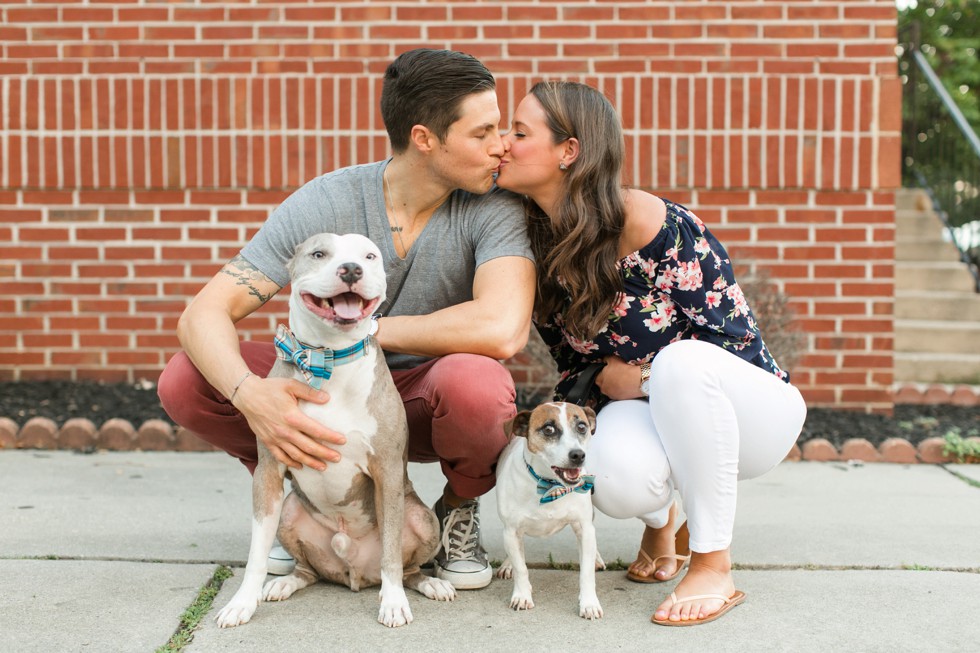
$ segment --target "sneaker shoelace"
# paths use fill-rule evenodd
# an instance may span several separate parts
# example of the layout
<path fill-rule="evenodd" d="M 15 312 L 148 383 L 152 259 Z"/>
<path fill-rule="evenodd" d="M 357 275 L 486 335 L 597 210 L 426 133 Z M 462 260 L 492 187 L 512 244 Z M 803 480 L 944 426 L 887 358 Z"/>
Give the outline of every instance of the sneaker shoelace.
<path fill-rule="evenodd" d="M 448 562 L 459 560 L 471 560 L 482 563 L 478 556 L 479 542 L 479 518 L 477 514 L 475 504 L 470 503 L 453 509 L 446 517 L 443 531 L 442 544 Z"/>

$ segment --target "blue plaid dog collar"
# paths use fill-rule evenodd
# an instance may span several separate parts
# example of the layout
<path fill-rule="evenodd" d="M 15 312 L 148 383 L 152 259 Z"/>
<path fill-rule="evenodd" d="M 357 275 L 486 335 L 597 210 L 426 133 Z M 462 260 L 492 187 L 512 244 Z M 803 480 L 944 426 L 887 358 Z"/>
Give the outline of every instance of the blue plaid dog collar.
<path fill-rule="evenodd" d="M 280 324 L 274 340 L 278 359 L 288 362 L 298 368 L 306 379 L 308 384 L 319 390 L 323 381 L 330 378 L 335 366 L 352 362 L 366 355 L 366 339 L 344 349 L 336 350 L 325 347 L 317 348 L 311 347 L 299 341 L 293 334 L 286 325 Z"/>

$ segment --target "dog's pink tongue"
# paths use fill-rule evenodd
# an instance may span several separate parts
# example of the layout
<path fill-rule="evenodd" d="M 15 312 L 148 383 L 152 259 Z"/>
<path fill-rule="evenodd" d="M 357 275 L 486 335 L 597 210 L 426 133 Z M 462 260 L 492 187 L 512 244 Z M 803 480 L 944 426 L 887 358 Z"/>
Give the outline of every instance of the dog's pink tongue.
<path fill-rule="evenodd" d="M 332 298 L 333 308 L 338 317 L 345 319 L 356 319 L 360 317 L 361 309 L 361 299 L 356 293 L 345 293 Z"/>

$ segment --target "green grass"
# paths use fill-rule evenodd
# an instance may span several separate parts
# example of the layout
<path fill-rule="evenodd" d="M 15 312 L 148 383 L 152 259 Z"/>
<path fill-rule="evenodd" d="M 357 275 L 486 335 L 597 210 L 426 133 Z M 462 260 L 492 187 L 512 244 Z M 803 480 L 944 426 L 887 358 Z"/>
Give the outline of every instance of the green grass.
<path fill-rule="evenodd" d="M 568 571 L 579 571 L 580 565 L 574 562 L 558 562 L 554 559 L 553 554 L 549 553 L 547 563 L 543 564 L 545 569 Z M 605 571 L 626 571 L 630 565 L 619 558 L 611 562 L 606 562 Z M 529 565 L 530 569 L 536 565 Z"/>
<path fill-rule="evenodd" d="M 547 568 L 555 570 L 562 570 L 571 571 L 578 570 L 578 565 L 573 563 L 562 563 L 556 562 L 552 554 L 549 551 L 548 557 Z"/>
<path fill-rule="evenodd" d="M 157 649 L 155 653 L 179 653 L 189 644 L 203 616 L 208 613 L 212 606 L 214 598 L 220 590 L 225 580 L 234 575 L 229 567 L 222 565 L 216 569 L 213 575 L 200 590 L 196 598 L 180 617 L 180 625 L 167 643 Z"/>

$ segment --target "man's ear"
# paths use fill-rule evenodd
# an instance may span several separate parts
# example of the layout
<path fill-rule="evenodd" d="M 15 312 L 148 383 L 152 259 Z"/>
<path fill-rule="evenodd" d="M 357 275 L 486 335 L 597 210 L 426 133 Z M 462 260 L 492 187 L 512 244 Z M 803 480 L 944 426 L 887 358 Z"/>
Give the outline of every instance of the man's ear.
<path fill-rule="evenodd" d="M 414 147 L 419 151 L 425 153 L 429 152 L 438 147 L 439 139 L 432 133 L 430 129 L 421 124 L 417 124 L 412 127 L 410 134 L 410 146 Z"/>
<path fill-rule="evenodd" d="M 504 425 L 505 434 L 509 436 L 527 437 L 528 433 L 529 422 L 531 411 L 521 411 L 512 419 L 507 421 Z"/>

